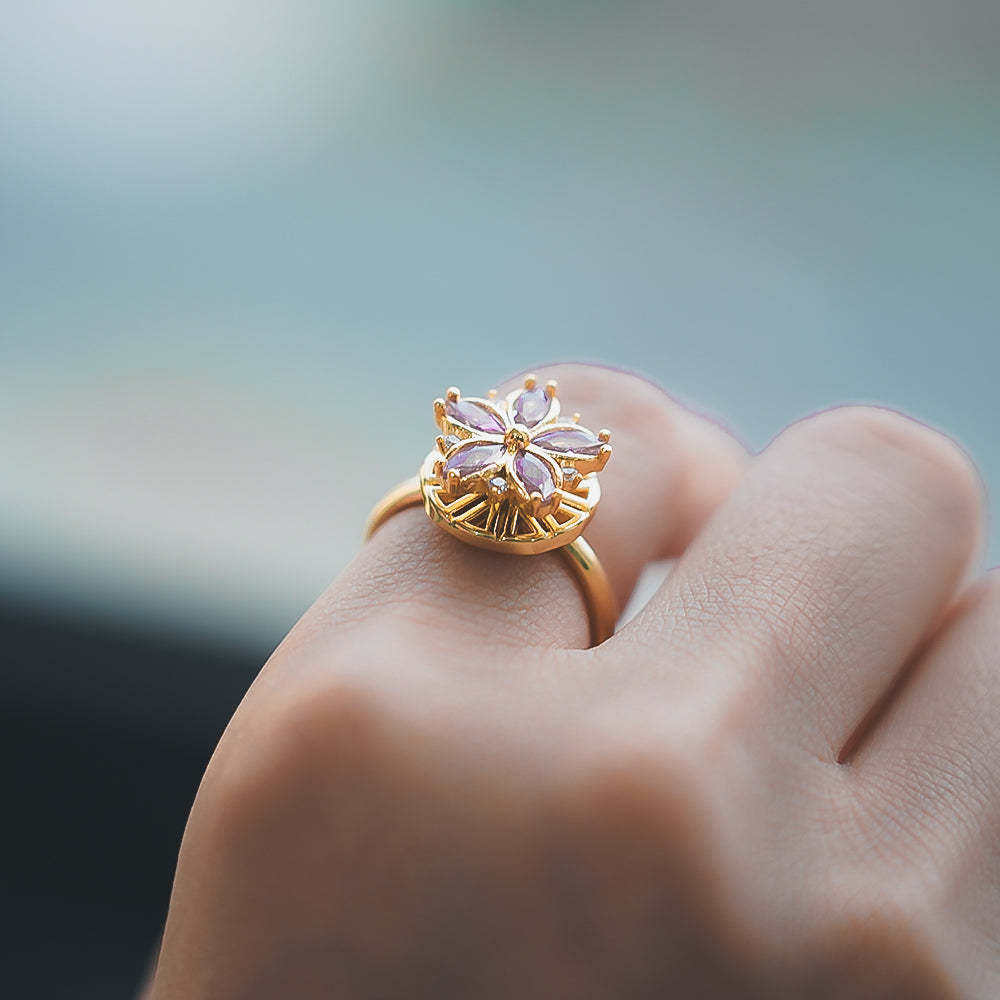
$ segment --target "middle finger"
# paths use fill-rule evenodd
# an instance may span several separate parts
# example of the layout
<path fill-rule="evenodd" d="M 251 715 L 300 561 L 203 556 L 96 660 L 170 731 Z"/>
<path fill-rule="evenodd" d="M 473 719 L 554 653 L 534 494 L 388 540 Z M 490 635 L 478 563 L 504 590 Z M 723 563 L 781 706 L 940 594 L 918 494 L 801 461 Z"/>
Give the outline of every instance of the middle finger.
<path fill-rule="evenodd" d="M 845 407 L 794 424 L 755 461 L 746 480 L 691 547 L 642 613 L 608 645 L 652 648 L 658 655 L 629 657 L 668 677 L 673 689 L 692 682 L 699 690 L 726 691 L 747 721 L 781 741 L 791 740 L 823 758 L 835 759 L 954 596 L 982 536 L 983 504 L 979 477 L 965 454 L 948 438 L 896 413 L 868 407 Z"/>

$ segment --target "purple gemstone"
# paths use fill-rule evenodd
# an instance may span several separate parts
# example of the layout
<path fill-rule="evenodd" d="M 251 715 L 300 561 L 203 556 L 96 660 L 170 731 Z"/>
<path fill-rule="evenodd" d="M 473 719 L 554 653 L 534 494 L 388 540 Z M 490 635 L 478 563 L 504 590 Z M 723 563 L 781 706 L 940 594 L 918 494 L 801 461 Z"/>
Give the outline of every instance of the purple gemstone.
<path fill-rule="evenodd" d="M 479 432 L 493 434 L 502 434 L 506 431 L 504 424 L 499 414 L 486 404 L 472 400 L 461 399 L 457 401 L 445 400 L 445 414 L 448 420 Z"/>
<path fill-rule="evenodd" d="M 511 410 L 515 422 L 529 428 L 534 427 L 547 416 L 550 408 L 550 396 L 544 388 L 537 386 L 535 388 L 523 391 L 514 399 Z"/>
<path fill-rule="evenodd" d="M 592 432 L 585 428 L 576 426 L 570 427 L 560 427 L 544 431 L 533 438 L 533 443 L 538 446 L 557 453 L 569 453 L 585 456 L 597 456 L 603 446 L 603 442 Z"/>
<path fill-rule="evenodd" d="M 477 474 L 490 465 L 497 464 L 502 461 L 505 451 L 502 445 L 478 442 L 460 446 L 446 461 L 443 468 L 443 478 L 447 478 L 452 471 L 456 472 L 461 479 Z"/>
<path fill-rule="evenodd" d="M 552 496 L 556 486 L 555 476 L 548 463 L 527 450 L 516 455 L 514 462 L 514 469 L 529 496 L 534 493 L 540 494 L 543 501 L 549 500 Z"/>

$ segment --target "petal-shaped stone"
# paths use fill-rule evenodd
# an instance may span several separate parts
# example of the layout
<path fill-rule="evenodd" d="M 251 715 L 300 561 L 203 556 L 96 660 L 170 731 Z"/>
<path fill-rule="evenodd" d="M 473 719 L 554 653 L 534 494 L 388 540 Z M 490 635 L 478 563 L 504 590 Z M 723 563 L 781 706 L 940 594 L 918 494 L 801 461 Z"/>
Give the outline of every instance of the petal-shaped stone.
<path fill-rule="evenodd" d="M 451 472 L 456 472 L 461 480 L 474 475 L 490 466 L 501 462 L 505 453 L 505 449 L 502 445 L 486 442 L 469 442 L 456 449 L 444 463 L 443 475 L 446 480 Z"/>
<path fill-rule="evenodd" d="M 554 474 L 548 463 L 529 451 L 522 451 L 514 457 L 514 470 L 521 482 L 527 495 L 535 493 L 540 494 L 543 501 L 549 500 L 552 496 L 556 487 L 556 483 Z"/>
<path fill-rule="evenodd" d="M 529 428 L 534 427 L 548 415 L 551 398 L 548 392 L 540 385 L 532 389 L 528 389 L 519 394 L 514 400 L 511 407 L 511 412 L 515 422 Z"/>
<path fill-rule="evenodd" d="M 479 432 L 502 435 L 505 431 L 505 426 L 500 414 L 487 404 L 475 400 L 459 399 L 458 401 L 446 400 L 445 405 L 445 414 L 448 420 Z"/>
<path fill-rule="evenodd" d="M 575 426 L 557 427 L 543 431 L 532 438 L 532 443 L 537 446 L 556 453 L 562 454 L 569 453 L 588 457 L 597 456 L 603 446 L 603 442 L 592 432 L 585 427 Z"/>

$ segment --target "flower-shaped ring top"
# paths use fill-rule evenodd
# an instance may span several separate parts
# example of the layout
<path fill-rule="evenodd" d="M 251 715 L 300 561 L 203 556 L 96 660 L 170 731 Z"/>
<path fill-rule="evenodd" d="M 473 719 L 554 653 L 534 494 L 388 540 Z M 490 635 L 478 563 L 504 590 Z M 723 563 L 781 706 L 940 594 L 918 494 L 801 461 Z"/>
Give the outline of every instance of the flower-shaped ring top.
<path fill-rule="evenodd" d="M 579 424 L 577 413 L 569 420 L 560 420 L 560 407 L 554 380 L 540 386 L 534 376 L 527 376 L 522 387 L 498 402 L 494 391 L 486 398 L 463 397 L 455 387 L 434 403 L 435 418 L 442 433 L 421 468 L 421 488 L 428 515 L 452 533 L 478 546 L 519 553 L 538 553 L 567 544 L 579 536 L 601 497 L 596 475 L 610 458 L 609 431 L 603 430 L 596 434 Z"/>

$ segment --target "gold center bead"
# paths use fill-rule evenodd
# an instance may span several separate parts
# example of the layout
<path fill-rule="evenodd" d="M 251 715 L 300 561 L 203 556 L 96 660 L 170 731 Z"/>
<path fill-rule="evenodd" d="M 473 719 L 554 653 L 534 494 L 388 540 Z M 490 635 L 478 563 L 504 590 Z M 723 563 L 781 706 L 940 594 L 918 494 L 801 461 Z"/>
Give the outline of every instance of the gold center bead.
<path fill-rule="evenodd" d="M 511 453 L 522 450 L 529 444 L 530 439 L 529 434 L 527 429 L 519 425 L 516 425 L 506 432 L 504 442 L 507 449 Z"/>

